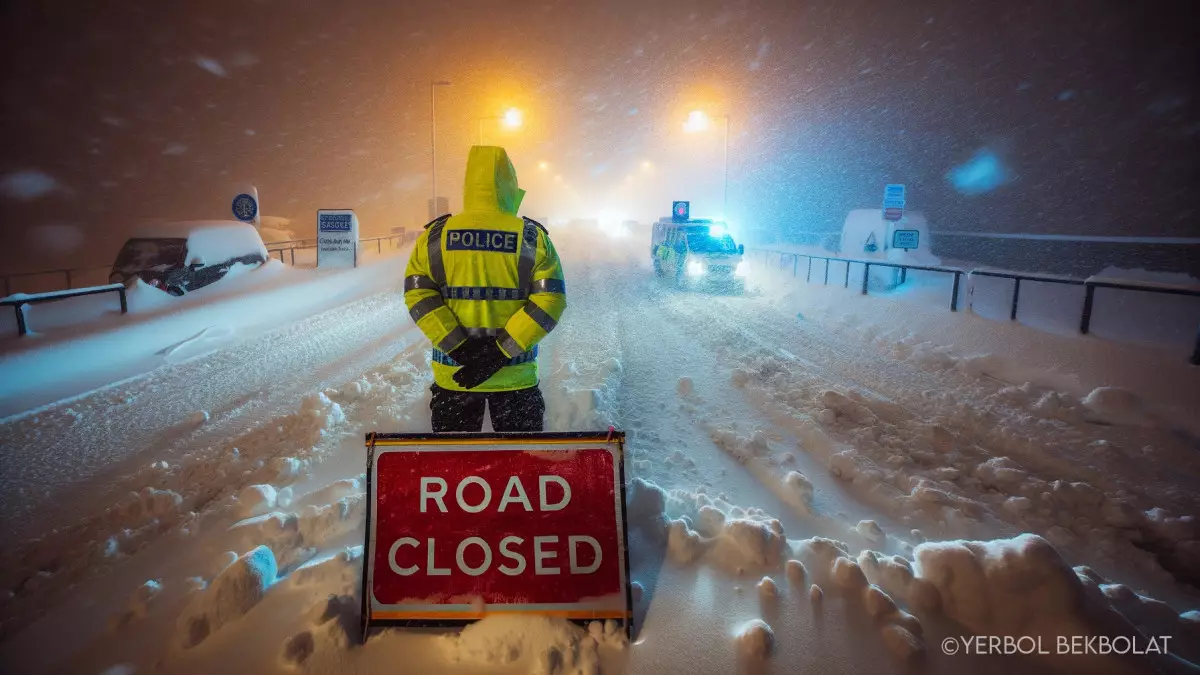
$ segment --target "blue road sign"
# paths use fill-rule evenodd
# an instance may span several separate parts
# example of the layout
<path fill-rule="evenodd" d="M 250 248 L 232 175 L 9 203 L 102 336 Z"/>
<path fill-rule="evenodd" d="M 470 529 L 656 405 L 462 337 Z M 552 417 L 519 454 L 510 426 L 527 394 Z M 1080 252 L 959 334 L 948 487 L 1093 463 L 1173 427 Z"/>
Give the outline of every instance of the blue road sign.
<path fill-rule="evenodd" d="M 893 237 L 892 248 L 905 249 L 917 249 L 919 242 L 919 230 L 894 230 Z"/>
<path fill-rule="evenodd" d="M 253 222 L 258 214 L 258 203 L 252 195 L 245 193 L 241 193 L 236 196 L 232 203 L 232 211 L 236 219 L 243 222 Z"/>
<path fill-rule="evenodd" d="M 690 202 L 686 201 L 674 201 L 672 208 L 672 219 L 678 221 L 688 221 L 690 214 Z"/>

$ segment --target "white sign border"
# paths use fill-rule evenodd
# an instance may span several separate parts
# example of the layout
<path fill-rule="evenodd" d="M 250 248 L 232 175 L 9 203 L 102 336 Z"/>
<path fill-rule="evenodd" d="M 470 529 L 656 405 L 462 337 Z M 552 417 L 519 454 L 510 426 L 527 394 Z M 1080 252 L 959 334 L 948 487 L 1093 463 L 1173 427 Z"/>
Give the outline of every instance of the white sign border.
<path fill-rule="evenodd" d="M 545 452 L 604 448 L 613 457 L 614 514 L 618 527 L 619 569 L 621 589 L 618 593 L 576 603 L 487 604 L 482 615 L 519 612 L 533 614 L 579 610 L 578 615 L 564 617 L 573 620 L 595 620 L 614 616 L 588 616 L 590 610 L 610 615 L 620 610 L 628 634 L 632 632 L 632 602 L 628 555 L 628 526 L 624 503 L 625 493 L 623 455 L 624 433 L 606 439 L 606 432 L 587 433 L 571 432 L 565 434 L 548 433 L 545 440 L 537 440 L 537 435 L 521 434 L 512 436 L 472 435 L 457 435 L 452 439 L 439 439 L 436 434 L 400 434 L 375 437 L 368 433 L 366 445 L 370 448 L 367 493 L 369 522 L 365 536 L 363 556 L 362 611 L 363 640 L 370 624 L 391 625 L 442 623 L 468 623 L 480 617 L 440 617 L 436 615 L 478 611 L 474 605 L 425 604 L 409 603 L 386 605 L 378 602 L 373 595 L 374 565 L 373 552 L 376 546 L 377 505 L 375 476 L 380 455 L 390 452 L 534 451 Z M 371 618 L 374 613 L 387 611 L 428 612 L 428 618 Z M 395 440 L 404 440 L 399 444 L 388 443 Z M 487 606 L 497 608 L 489 613 Z"/>

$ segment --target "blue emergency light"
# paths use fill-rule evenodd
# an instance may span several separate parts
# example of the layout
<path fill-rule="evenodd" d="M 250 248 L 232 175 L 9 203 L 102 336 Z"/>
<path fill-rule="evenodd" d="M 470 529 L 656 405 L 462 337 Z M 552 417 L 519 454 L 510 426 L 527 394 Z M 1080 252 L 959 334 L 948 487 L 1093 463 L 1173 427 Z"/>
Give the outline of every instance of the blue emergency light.
<path fill-rule="evenodd" d="M 672 217 L 674 221 L 685 221 L 689 220 L 690 212 L 690 202 L 686 201 L 673 201 L 672 212 Z"/>

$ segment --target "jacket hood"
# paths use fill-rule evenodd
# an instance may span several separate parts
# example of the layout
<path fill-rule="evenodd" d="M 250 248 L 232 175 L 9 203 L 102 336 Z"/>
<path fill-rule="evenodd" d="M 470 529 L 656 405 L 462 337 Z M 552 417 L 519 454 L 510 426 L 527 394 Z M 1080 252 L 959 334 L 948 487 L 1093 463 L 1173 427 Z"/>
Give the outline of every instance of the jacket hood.
<path fill-rule="evenodd" d="M 464 211 L 500 211 L 512 215 L 516 214 L 526 192 L 518 187 L 516 172 L 504 148 L 493 146 L 473 146 L 470 151 L 467 163 L 464 190 Z"/>

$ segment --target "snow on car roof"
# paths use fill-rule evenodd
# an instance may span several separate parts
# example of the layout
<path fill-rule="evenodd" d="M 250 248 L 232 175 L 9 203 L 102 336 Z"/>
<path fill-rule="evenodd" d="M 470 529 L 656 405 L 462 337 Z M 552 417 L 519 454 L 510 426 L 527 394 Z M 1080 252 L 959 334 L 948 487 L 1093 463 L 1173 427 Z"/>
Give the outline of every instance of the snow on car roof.
<path fill-rule="evenodd" d="M 264 259 L 268 256 L 262 239 L 256 228 L 249 224 L 236 221 L 186 221 L 143 227 L 136 230 L 132 238 L 184 238 L 188 240 L 188 263 L 200 259 L 207 263 L 214 263 L 253 253 L 260 253 Z"/>

